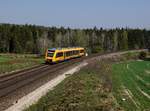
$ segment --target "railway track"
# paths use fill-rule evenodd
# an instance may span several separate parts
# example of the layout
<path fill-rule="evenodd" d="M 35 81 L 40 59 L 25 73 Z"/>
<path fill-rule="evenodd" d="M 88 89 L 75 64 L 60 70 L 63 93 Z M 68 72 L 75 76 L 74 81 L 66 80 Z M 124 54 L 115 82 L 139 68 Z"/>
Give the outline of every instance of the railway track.
<path fill-rule="evenodd" d="M 73 59 L 69 61 L 56 64 L 52 65 L 43 65 L 36 67 L 32 69 L 26 70 L 28 71 L 24 71 L 17 73 L 17 72 L 13 74 L 9 74 L 5 76 L 4 74 L 4 76 L 0 76 L 0 98 L 6 96 L 10 93 L 11 93 L 19 88 L 29 84 L 34 81 L 39 79 L 40 78 L 49 74 L 50 74 L 54 73 L 71 65 L 77 63 L 75 62 L 79 62 L 83 60 L 80 58 L 76 58 L 78 59 Z"/>
<path fill-rule="evenodd" d="M 9 74 L 4 75 L 0 76 L 0 98 L 7 96 L 8 94 L 18 89 L 19 88 L 25 86 L 23 85 L 27 85 L 36 80 L 42 77 L 52 73 L 56 72 L 69 66 L 78 62 L 82 62 L 80 61 L 85 60 L 92 57 L 96 56 L 97 55 L 93 55 L 91 56 L 85 57 L 73 59 L 69 60 L 69 61 L 56 64 L 52 65 L 43 65 L 45 64 L 38 66 L 36 66 L 30 69 L 27 69 L 20 71 Z"/>

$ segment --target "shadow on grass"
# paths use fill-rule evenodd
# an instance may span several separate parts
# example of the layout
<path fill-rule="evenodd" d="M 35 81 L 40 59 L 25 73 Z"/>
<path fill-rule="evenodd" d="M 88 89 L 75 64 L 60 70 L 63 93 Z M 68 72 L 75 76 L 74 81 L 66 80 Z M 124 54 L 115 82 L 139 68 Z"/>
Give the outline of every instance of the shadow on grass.
<path fill-rule="evenodd" d="M 145 58 L 142 60 L 146 61 L 150 61 L 150 58 Z"/>

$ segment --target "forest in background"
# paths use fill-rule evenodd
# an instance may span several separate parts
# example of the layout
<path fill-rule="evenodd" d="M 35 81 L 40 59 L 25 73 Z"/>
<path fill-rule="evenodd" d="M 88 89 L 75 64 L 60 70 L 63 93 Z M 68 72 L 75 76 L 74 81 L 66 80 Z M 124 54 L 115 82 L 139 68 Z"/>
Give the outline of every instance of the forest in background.
<path fill-rule="evenodd" d="M 40 54 L 44 54 L 44 53 L 47 48 L 58 47 L 76 47 L 81 46 L 79 47 L 84 47 L 87 49 L 88 53 L 109 52 L 125 50 L 137 49 L 146 48 L 150 47 L 150 30 L 142 29 L 121 28 L 111 29 L 105 29 L 101 28 L 99 29 L 95 27 L 90 29 L 75 29 L 60 27 L 61 28 L 53 27 L 49 27 L 30 25 L 26 25 L 6 24 L 0 24 L 0 53 L 27 53 Z"/>

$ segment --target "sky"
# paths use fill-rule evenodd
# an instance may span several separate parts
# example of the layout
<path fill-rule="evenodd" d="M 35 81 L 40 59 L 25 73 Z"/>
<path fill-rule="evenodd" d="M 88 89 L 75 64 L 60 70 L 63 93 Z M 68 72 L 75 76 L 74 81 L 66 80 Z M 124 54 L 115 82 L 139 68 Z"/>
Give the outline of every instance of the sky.
<path fill-rule="evenodd" d="M 32 24 L 46 26 L 51 26 L 62 27 L 60 26 L 75 28 L 92 28 L 95 26 L 98 28 L 102 27 L 105 28 L 127 27 L 132 28 L 146 28 L 150 29 L 150 0 L 0 0 L 0 23 L 22 24 Z"/>

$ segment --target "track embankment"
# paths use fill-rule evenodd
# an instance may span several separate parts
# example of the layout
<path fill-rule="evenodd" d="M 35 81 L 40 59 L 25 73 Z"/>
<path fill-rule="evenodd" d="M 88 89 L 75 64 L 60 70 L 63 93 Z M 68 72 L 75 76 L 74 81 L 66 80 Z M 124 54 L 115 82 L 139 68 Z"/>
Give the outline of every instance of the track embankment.
<path fill-rule="evenodd" d="M 18 73 L 10 74 L 5 76 L 5 75 L 0 77 L 0 111 L 7 109 L 10 106 L 17 103 L 19 99 L 33 91 L 44 84 L 53 79 L 59 75 L 61 75 L 64 70 L 66 70 L 65 71 L 71 67 L 73 67 L 78 64 L 78 63 L 82 61 L 81 57 L 76 59 L 73 59 L 69 61 L 60 63 L 59 64 L 49 65 L 43 65 L 29 70 L 20 72 Z"/>
<path fill-rule="evenodd" d="M 5 111 L 21 111 L 33 104 L 35 103 L 50 90 L 51 90 L 62 81 L 68 76 L 67 74 L 71 75 L 72 74 L 76 72 L 81 68 L 87 65 L 87 64 L 88 63 L 84 62 L 78 65 L 73 68 L 70 69 L 62 74 L 58 76 L 52 80 L 48 82 L 42 86 L 38 88 L 32 92 L 22 98 L 18 100 L 18 102 L 11 107 L 10 107 Z"/>

